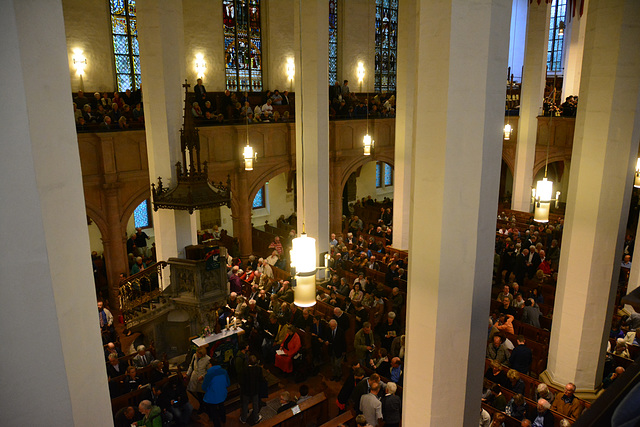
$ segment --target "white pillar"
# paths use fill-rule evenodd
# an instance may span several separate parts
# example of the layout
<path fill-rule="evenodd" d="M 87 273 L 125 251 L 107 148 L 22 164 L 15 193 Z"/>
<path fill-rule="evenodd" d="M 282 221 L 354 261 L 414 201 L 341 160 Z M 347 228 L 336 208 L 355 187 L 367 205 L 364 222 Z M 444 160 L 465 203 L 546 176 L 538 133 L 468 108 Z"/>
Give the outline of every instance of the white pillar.
<path fill-rule="evenodd" d="M 97 313 L 78 148 L 73 116 L 69 107 L 72 103 L 62 3 L 44 0 L 4 2 L 0 22 L 2 41 L 0 48 L 0 91 L 4 100 L 0 117 L 3 140 L 0 146 L 0 191 L 3 201 L 0 217 L 2 256 L 0 260 L 0 349 L 2 386 L 0 392 L 0 411 L 3 425 L 94 425 L 96 420 L 101 420 L 101 425 L 113 425 Z"/>
<path fill-rule="evenodd" d="M 512 208 L 516 210 L 528 212 L 530 209 L 531 191 L 537 132 L 537 117 L 543 102 L 544 91 L 546 76 L 546 67 L 548 36 L 550 15 L 550 7 L 545 1 L 538 5 L 535 1 L 530 3 L 528 12 L 524 67 L 521 95 L 520 114 L 518 125 L 518 141 L 516 147 L 515 165 L 514 170 Z"/>
<path fill-rule="evenodd" d="M 420 116 L 414 123 L 410 254 L 407 305 L 407 336 L 403 424 L 410 426 L 478 426 L 486 342 L 493 257 L 493 248 L 502 143 L 501 133 L 504 121 L 505 77 L 508 55 L 510 0 L 457 0 L 439 1 L 421 0 L 413 12 L 419 21 L 416 37 L 416 94 L 429 94 L 429 101 L 420 105 Z"/>
<path fill-rule="evenodd" d="M 305 230 L 309 236 L 315 238 L 318 255 L 329 250 L 329 136 L 328 97 L 328 8 L 326 3 L 309 0 L 302 0 L 302 14 L 298 2 L 294 2 L 294 36 L 296 40 L 296 76 L 295 81 L 296 91 L 296 160 L 298 233 L 303 232 L 303 220 Z"/>
<path fill-rule="evenodd" d="M 141 76 L 144 99 L 146 138 L 150 180 L 157 185 L 157 178 L 162 177 L 164 187 L 176 186 L 175 163 L 181 161 L 179 133 L 183 123 L 184 93 L 183 85 L 186 74 L 184 51 L 184 39 L 182 2 L 177 0 L 138 0 L 137 5 L 138 27 L 141 67 Z M 185 211 L 178 211 L 159 209 L 153 216 L 157 259 L 165 261 L 171 257 L 184 257 L 184 246 L 197 243 L 197 236 L 191 229 L 197 228 L 195 216 Z M 194 82 L 190 82 L 192 91 Z"/>
<path fill-rule="evenodd" d="M 416 104 L 416 27 L 417 21 L 414 9 L 404 6 L 399 8 L 399 20 L 403 22 L 398 28 L 397 92 L 394 167 L 393 229 L 393 239 L 392 246 L 397 249 L 407 250 L 409 246 L 410 214 L 411 199 L 412 145 L 414 137 L 414 123 L 417 117 Z"/>
<path fill-rule="evenodd" d="M 571 95 L 579 95 L 580 80 L 584 45 L 585 33 L 587 22 L 587 12 L 589 0 L 585 0 L 585 7 L 583 16 L 580 16 L 578 9 L 576 12 L 576 16 L 571 18 L 566 27 L 564 38 L 565 45 L 564 54 L 563 93 L 562 100 Z M 567 10 L 567 17 L 572 12 Z"/>
<path fill-rule="evenodd" d="M 601 383 L 605 352 L 620 266 L 620 260 L 629 207 L 633 172 L 637 156 L 640 127 L 638 98 L 640 91 L 640 50 L 636 47 L 640 36 L 640 3 L 634 0 L 590 0 L 580 93 L 573 149 L 565 223 L 547 371 L 545 373 L 548 380 L 556 384 L 575 383 L 579 392 L 592 393 Z"/>

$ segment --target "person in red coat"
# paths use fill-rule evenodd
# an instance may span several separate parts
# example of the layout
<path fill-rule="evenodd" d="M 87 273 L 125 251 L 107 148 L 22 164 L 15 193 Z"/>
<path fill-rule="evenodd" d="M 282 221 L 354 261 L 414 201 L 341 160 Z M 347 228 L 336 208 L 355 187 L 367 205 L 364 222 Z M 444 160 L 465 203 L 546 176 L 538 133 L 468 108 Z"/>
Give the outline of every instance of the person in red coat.
<path fill-rule="evenodd" d="M 275 362 L 275 366 L 279 368 L 285 373 L 289 373 L 293 372 L 293 358 L 301 348 L 301 341 L 299 336 L 295 332 L 294 328 L 289 324 L 287 334 L 281 345 L 279 350 L 276 353 Z"/>

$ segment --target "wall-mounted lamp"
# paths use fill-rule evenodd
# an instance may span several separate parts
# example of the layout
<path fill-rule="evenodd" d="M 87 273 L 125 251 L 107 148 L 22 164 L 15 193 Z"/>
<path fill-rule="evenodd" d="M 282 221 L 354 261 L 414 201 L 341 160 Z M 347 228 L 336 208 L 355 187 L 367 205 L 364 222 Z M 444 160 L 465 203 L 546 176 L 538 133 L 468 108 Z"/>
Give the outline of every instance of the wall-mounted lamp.
<path fill-rule="evenodd" d="M 286 67 L 286 71 L 287 77 L 289 81 L 293 81 L 295 76 L 295 66 L 294 59 L 292 58 L 288 58 L 287 61 Z"/>
<path fill-rule="evenodd" d="M 72 58 L 75 70 L 78 76 L 83 76 L 85 69 L 87 65 L 87 60 L 83 53 L 82 49 L 77 48 L 73 50 L 74 53 Z"/>
<path fill-rule="evenodd" d="M 244 147 L 243 156 L 245 167 L 245 171 L 249 171 L 253 170 L 254 166 L 254 163 L 257 159 L 257 154 L 249 144 L 247 141 L 247 145 Z"/>
<path fill-rule="evenodd" d="M 357 72 L 358 82 L 361 86 L 363 82 L 365 75 L 365 69 L 362 61 L 361 61 L 359 62 L 358 63 Z"/>
<path fill-rule="evenodd" d="M 197 76 L 197 78 L 201 79 L 204 78 L 204 75 L 206 71 L 206 62 L 205 62 L 203 54 L 199 53 L 197 54 L 196 55 L 195 65 L 195 69 Z"/>

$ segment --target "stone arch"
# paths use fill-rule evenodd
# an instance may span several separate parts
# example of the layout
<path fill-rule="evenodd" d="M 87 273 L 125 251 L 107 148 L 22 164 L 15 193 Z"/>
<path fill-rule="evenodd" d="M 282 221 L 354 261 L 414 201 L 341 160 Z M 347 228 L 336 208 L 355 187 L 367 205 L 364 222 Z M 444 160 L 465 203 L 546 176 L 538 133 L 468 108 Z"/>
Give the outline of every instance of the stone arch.
<path fill-rule="evenodd" d="M 566 159 L 564 155 L 562 154 L 559 154 L 555 155 L 550 155 L 549 159 L 548 160 L 548 164 L 553 164 L 551 163 L 559 162 L 566 163 Z M 543 159 L 535 164 L 533 170 L 533 175 L 531 175 L 535 178 L 538 172 L 544 167 L 547 162 L 546 163 L 546 158 L 543 158 Z"/>
<path fill-rule="evenodd" d="M 270 168 L 266 170 L 252 181 L 249 187 L 248 195 L 249 201 L 253 201 L 253 199 L 257 193 L 260 188 L 267 182 L 274 177 L 284 173 L 288 172 L 292 169 L 289 164 L 284 164 L 280 166 L 275 168 Z"/>
<path fill-rule="evenodd" d="M 91 220 L 95 223 L 99 230 L 103 239 L 107 236 L 108 228 L 107 221 L 103 216 L 100 210 L 94 206 L 86 202 L 86 210 L 87 214 Z"/>
<path fill-rule="evenodd" d="M 510 156 L 503 150 L 502 155 L 502 160 L 507 166 L 512 175 L 514 175 L 514 167 L 515 167 L 514 163 L 514 159 Z"/>
<path fill-rule="evenodd" d="M 140 205 L 144 200 L 149 199 L 151 195 L 149 186 L 140 189 L 131 196 L 123 205 L 122 213 L 120 217 L 120 222 L 122 227 L 124 227 L 123 230 L 126 229 L 126 225 L 130 217 L 133 213 L 136 207 Z"/>
<path fill-rule="evenodd" d="M 346 166 L 343 170 L 344 171 L 341 178 L 340 183 L 340 191 L 343 190 L 350 175 L 354 172 L 360 167 L 367 163 L 372 162 L 382 161 L 389 164 L 393 167 L 394 165 L 394 158 L 386 153 L 382 153 L 370 157 L 362 155 L 363 156 L 358 156 L 351 160 Z"/>

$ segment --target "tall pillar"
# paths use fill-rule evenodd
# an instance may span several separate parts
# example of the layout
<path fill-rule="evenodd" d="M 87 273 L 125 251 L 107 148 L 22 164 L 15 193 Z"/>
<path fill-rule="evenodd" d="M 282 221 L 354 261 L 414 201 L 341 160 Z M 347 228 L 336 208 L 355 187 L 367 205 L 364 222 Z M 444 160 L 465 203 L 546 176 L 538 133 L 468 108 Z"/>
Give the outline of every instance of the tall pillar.
<path fill-rule="evenodd" d="M 429 101 L 420 106 L 420 118 L 414 122 L 412 199 L 407 306 L 407 332 L 404 385 L 403 423 L 412 426 L 477 426 L 480 409 L 479 395 L 481 391 L 486 342 L 486 321 L 489 305 L 493 257 L 493 248 L 502 142 L 501 134 L 504 121 L 505 73 L 507 65 L 511 0 L 456 0 L 440 1 L 420 0 L 410 12 L 418 18 L 415 57 L 416 76 L 415 93 L 429 94 Z"/>
<path fill-rule="evenodd" d="M 393 230 L 393 238 L 392 247 L 406 251 L 409 247 L 411 193 L 412 151 L 412 146 L 414 138 L 414 124 L 417 114 L 415 110 L 416 100 L 416 30 L 417 16 L 412 8 L 403 6 L 398 9 L 399 19 L 404 24 L 398 26 L 397 96 L 394 165 Z"/>
<path fill-rule="evenodd" d="M 546 67 L 548 36 L 550 15 L 550 6 L 545 2 L 530 2 L 528 11 L 524 66 L 521 96 L 520 113 L 518 128 L 513 184 L 512 209 L 528 212 L 530 210 L 531 192 L 537 132 L 537 117 L 543 102 L 544 90 L 546 78 Z"/>
<path fill-rule="evenodd" d="M 106 214 L 108 227 L 107 234 L 102 237 L 105 257 L 105 261 L 107 265 L 107 277 L 110 307 L 114 308 L 119 307 L 119 273 L 129 273 L 128 260 L 126 250 L 126 224 L 121 223 L 121 216 L 119 198 L 119 183 L 110 183 L 105 190 L 106 198 Z"/>
<path fill-rule="evenodd" d="M 564 40 L 565 44 L 564 55 L 563 90 L 562 99 L 564 100 L 567 96 L 574 95 L 579 95 L 580 80 L 582 64 L 584 45 L 585 33 L 587 21 L 587 12 L 589 0 L 585 0 L 585 6 L 584 13 L 581 17 L 578 10 L 567 24 L 565 31 Z M 572 11 L 567 11 L 568 15 Z"/>
<path fill-rule="evenodd" d="M 311 237 L 316 238 L 316 247 L 318 256 L 329 249 L 329 138 L 328 93 L 328 33 L 327 29 L 328 11 L 326 3 L 309 0 L 301 0 L 302 6 L 294 1 L 294 34 L 296 45 L 296 76 L 295 80 L 296 92 L 296 174 L 298 195 L 297 202 L 298 233 L 305 231 Z"/>
<path fill-rule="evenodd" d="M 0 260 L 0 347 L 2 387 L 0 391 L 0 410 L 4 425 L 93 425 L 97 419 L 104 425 L 113 425 L 94 291 L 78 145 L 71 109 L 67 108 L 72 103 L 62 3 L 43 0 L 3 2 L 3 12 L 0 16 L 0 58 L 0 93 L 4 94 L 0 123 L 4 139 L 0 147 L 0 193 L 4 202 L 0 214 L 0 229 L 2 252 Z"/>
<path fill-rule="evenodd" d="M 573 149 L 565 223 L 547 370 L 544 374 L 546 380 L 556 384 L 575 383 L 579 392 L 592 393 L 601 383 L 606 346 L 616 289 L 631 192 L 632 179 L 640 135 L 640 126 L 638 98 L 640 91 L 640 51 L 637 47 L 640 40 L 640 3 L 634 0 L 591 0 L 589 4 L 589 19 L 587 24 L 580 93 Z"/>
<path fill-rule="evenodd" d="M 330 216 L 330 233 L 340 233 L 344 230 L 342 230 L 343 194 L 341 182 L 342 174 L 342 168 L 338 166 L 335 157 L 330 163 L 331 167 L 331 171 L 329 175 L 330 183 L 330 198 L 329 202 Z"/>
<path fill-rule="evenodd" d="M 156 183 L 158 177 L 163 177 L 163 184 L 167 187 L 176 186 L 175 163 L 181 161 L 179 135 L 183 120 L 184 92 L 182 85 L 186 75 L 185 66 L 183 16 L 182 2 L 178 0 L 140 0 L 136 3 L 138 20 L 138 37 L 140 49 L 141 75 L 144 98 L 146 139 L 149 165 L 149 175 L 152 182 Z M 197 235 L 192 232 L 196 219 L 187 212 L 160 209 L 153 212 L 153 219 L 157 259 L 166 261 L 169 257 L 184 257 L 184 246 L 197 243 Z"/>
<path fill-rule="evenodd" d="M 238 173 L 237 183 L 239 183 L 238 188 L 238 194 L 236 195 L 238 202 L 238 208 L 237 219 L 238 217 L 237 228 L 234 220 L 234 230 L 237 230 L 236 235 L 238 237 L 239 241 L 240 256 L 244 259 L 253 253 L 252 242 L 252 204 L 250 201 L 250 197 L 247 179 L 247 172 L 243 171 Z"/>

